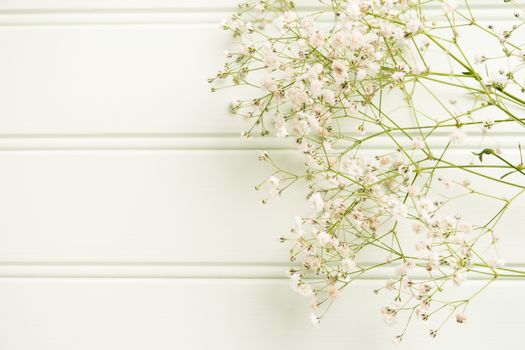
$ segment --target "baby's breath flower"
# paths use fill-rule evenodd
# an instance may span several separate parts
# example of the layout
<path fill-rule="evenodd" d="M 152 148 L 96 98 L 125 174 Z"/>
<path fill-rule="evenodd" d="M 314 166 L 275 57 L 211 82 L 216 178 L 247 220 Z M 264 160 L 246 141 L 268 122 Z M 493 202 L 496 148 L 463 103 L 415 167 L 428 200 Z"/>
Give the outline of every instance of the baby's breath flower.
<path fill-rule="evenodd" d="M 341 261 L 341 267 L 343 270 L 344 271 L 348 272 L 354 269 L 355 267 L 355 262 L 352 260 L 348 258 L 346 258 Z"/>
<path fill-rule="evenodd" d="M 412 144 L 415 149 L 422 149 L 424 146 L 424 140 L 420 137 L 416 137 L 412 139 Z"/>
<path fill-rule="evenodd" d="M 386 323 L 394 323 L 400 314 L 415 315 L 398 319 L 448 319 L 455 314 L 457 323 L 467 322 L 467 315 L 455 311 L 466 306 L 477 293 L 449 301 L 441 292 L 450 285 L 462 285 L 467 275 L 479 273 L 485 278 L 496 278 L 501 275 L 524 276 L 519 270 L 506 269 L 495 246 L 501 234 L 495 224 L 523 189 L 523 161 L 491 145 L 488 132 L 502 124 L 522 131 L 523 121 L 519 111 L 524 108 L 525 74 L 523 43 L 518 42 L 517 28 L 498 30 L 493 26 L 482 28 L 468 10 L 465 18 L 454 0 L 431 0 L 424 2 L 388 0 L 327 1 L 318 3 L 320 10 L 298 9 L 290 0 L 250 0 L 220 26 L 233 34 L 237 48 L 224 53 L 226 64 L 209 81 L 214 92 L 231 85 L 243 90 L 246 99 L 232 101 L 230 111 L 252 125 L 241 135 L 246 138 L 269 135 L 296 142 L 284 161 L 278 161 L 265 152 L 258 157 L 274 170 L 256 189 L 269 188 L 269 197 L 277 197 L 296 182 L 303 184 L 311 215 L 297 216 L 288 236 L 280 236 L 280 241 L 290 244 L 289 257 L 293 265 L 288 274 L 292 290 L 312 299 L 310 320 L 315 327 L 334 300 L 338 299 L 355 279 L 381 268 L 393 268 L 391 280 L 373 292 L 390 291 L 391 303 L 381 310 Z M 500 50 L 480 54 L 463 45 L 466 31 L 477 31 L 487 48 L 499 42 Z M 464 143 L 467 133 L 472 140 L 479 136 L 474 150 Z M 377 261 L 370 265 L 356 266 L 355 261 Z M 501 195 L 511 190 L 518 191 L 505 199 Z M 404 331 L 393 339 L 398 343 L 405 335 Z M 440 327 L 429 331 L 434 338 Z M 428 8 L 443 8 L 430 14 Z M 481 203 L 493 199 L 494 205 Z M 411 279 L 416 273 L 424 278 Z M 328 28 L 320 21 L 330 21 Z"/>
<path fill-rule="evenodd" d="M 444 12 L 448 14 L 452 12 L 457 9 L 457 3 L 454 1 L 456 0 L 443 0 L 443 8 Z"/>
<path fill-rule="evenodd" d="M 460 144 L 464 142 L 466 137 L 466 135 L 464 131 L 460 128 L 456 128 L 453 132 L 450 137 L 451 142 L 454 144 Z"/>
<path fill-rule="evenodd" d="M 423 29 L 423 23 L 418 19 L 411 19 L 407 22 L 406 27 L 406 29 L 408 33 L 414 33 L 419 31 Z"/>
<path fill-rule="evenodd" d="M 335 78 L 336 81 L 343 81 L 347 79 L 349 69 L 347 63 L 341 60 L 334 60 L 331 67 L 333 71 Z"/>
<path fill-rule="evenodd" d="M 505 266 L 505 261 L 503 259 L 497 258 L 492 258 L 494 259 L 490 259 L 489 262 L 490 265 L 495 268 L 501 268 Z"/>
<path fill-rule="evenodd" d="M 466 278 L 464 274 L 464 273 L 457 271 L 453 276 L 453 281 L 456 286 L 460 286 L 465 280 Z"/>
<path fill-rule="evenodd" d="M 381 312 L 383 316 L 383 318 L 386 324 L 391 324 L 395 322 L 396 320 L 397 311 L 395 309 L 388 307 L 383 307 L 381 310 Z"/>
<path fill-rule="evenodd" d="M 456 315 L 456 321 L 461 324 L 468 322 L 469 318 L 465 313 L 460 313 Z"/>
<path fill-rule="evenodd" d="M 324 202 L 320 193 L 316 192 L 317 193 L 312 194 L 310 198 L 310 202 L 313 208 L 316 212 L 319 212 L 323 210 L 324 208 Z"/>
<path fill-rule="evenodd" d="M 399 82 L 403 80 L 406 74 L 405 72 L 401 71 L 397 71 L 392 74 L 392 78 L 395 82 Z"/>
<path fill-rule="evenodd" d="M 332 237 L 326 232 L 324 231 L 317 233 L 317 240 L 318 240 L 320 245 L 323 246 L 327 245 L 328 244 L 332 241 Z"/>
<path fill-rule="evenodd" d="M 316 328 L 317 328 L 320 322 L 320 318 L 316 315 L 313 313 L 311 313 L 310 316 L 310 321 L 313 327 Z"/>
<path fill-rule="evenodd" d="M 341 295 L 341 293 L 339 289 L 332 285 L 328 287 L 328 295 L 331 300 L 335 300 L 339 298 Z"/>

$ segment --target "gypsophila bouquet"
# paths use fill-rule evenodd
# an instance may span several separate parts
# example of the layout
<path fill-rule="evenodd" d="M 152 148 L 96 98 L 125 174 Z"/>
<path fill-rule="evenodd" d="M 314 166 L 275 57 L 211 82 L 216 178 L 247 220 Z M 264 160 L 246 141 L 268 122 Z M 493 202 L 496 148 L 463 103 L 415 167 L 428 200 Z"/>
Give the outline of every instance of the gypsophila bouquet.
<path fill-rule="evenodd" d="M 513 1 L 491 0 L 511 10 L 508 28 L 499 28 L 476 19 L 475 10 L 468 1 L 440 0 L 350 0 L 312 1 L 299 7 L 291 0 L 256 0 L 240 4 L 235 13 L 221 24 L 224 29 L 232 32 L 237 45 L 234 50 L 225 52 L 227 62 L 211 81 L 212 91 L 236 85 L 250 98 L 233 101 L 230 106 L 232 113 L 252 122 L 243 137 L 266 136 L 291 139 L 304 159 L 304 168 L 291 170 L 264 151 L 259 158 L 273 168 L 273 174 L 257 187 L 269 189 L 269 197 L 279 197 L 291 184 L 307 183 L 305 196 L 311 207 L 311 215 L 295 217 L 296 225 L 280 239 L 289 246 L 291 266 L 289 273 L 292 289 L 312 300 L 311 322 L 316 326 L 330 307 L 354 281 L 380 268 L 391 271 L 391 279 L 374 293 L 391 293 L 391 303 L 381 309 L 387 324 L 401 317 L 403 326 L 393 341 L 400 342 L 412 320 L 434 321 L 429 333 L 434 337 L 447 319 L 454 318 L 459 324 L 468 321 L 468 307 L 475 296 L 496 279 L 525 277 L 525 272 L 506 267 L 496 248 L 499 235 L 497 226 L 525 189 L 525 168 L 521 155 L 519 132 L 525 132 L 525 60 L 522 7 Z M 485 276 L 487 283 L 474 293 L 458 297 L 447 294 L 449 285 L 460 286 L 468 276 Z M 496 129 L 517 134 L 513 140 L 501 140 L 494 134 Z M 511 149 L 502 152 L 502 141 Z"/>

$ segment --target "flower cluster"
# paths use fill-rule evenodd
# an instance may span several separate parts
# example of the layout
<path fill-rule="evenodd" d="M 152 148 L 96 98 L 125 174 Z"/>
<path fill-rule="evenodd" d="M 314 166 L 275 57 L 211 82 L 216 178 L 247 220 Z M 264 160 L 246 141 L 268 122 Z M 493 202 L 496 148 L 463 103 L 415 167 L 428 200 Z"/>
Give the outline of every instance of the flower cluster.
<path fill-rule="evenodd" d="M 525 120 L 519 114 L 525 107 L 522 69 L 525 55 L 520 46 L 512 41 L 522 23 L 520 12 L 514 14 L 515 26 L 502 30 L 478 22 L 467 0 L 460 4 L 451 0 L 360 0 L 342 0 L 320 1 L 313 11 L 303 12 L 290 0 L 257 0 L 239 5 L 237 12 L 220 25 L 233 33 L 238 48 L 225 52 L 227 63 L 210 81 L 215 91 L 230 86 L 241 86 L 256 97 L 233 101 L 229 107 L 235 115 L 251 121 L 251 127 L 241 134 L 248 139 L 258 135 L 291 139 L 304 160 L 304 169 L 288 169 L 265 152 L 259 158 L 270 164 L 275 172 L 262 183 L 269 188 L 270 197 L 277 197 L 294 183 L 307 183 L 311 215 L 295 217 L 295 227 L 281 240 L 290 244 L 290 260 L 295 263 L 289 272 L 292 289 L 311 299 L 311 322 L 316 326 L 332 303 L 341 296 L 345 287 L 374 270 L 391 271 L 391 278 L 374 292 L 392 292 L 392 302 L 381 309 L 386 322 L 391 323 L 405 313 L 405 325 L 395 341 L 401 341 L 411 320 L 449 319 L 452 314 L 459 324 L 468 321 L 467 305 L 486 285 L 471 295 L 456 298 L 443 293 L 449 284 L 460 286 L 470 274 L 488 275 L 487 285 L 500 276 L 524 277 L 525 273 L 505 267 L 495 248 L 498 239 L 496 225 L 510 206 L 525 190 L 523 160 L 503 154 L 491 132 L 496 126 L 524 128 Z M 491 201 L 492 212 L 470 214 L 461 206 L 467 198 Z M 468 39 L 474 33 L 496 47 L 492 53 L 479 54 Z M 435 337 L 443 323 L 438 323 L 429 330 Z M 467 140 L 479 139 L 479 143 L 466 145 Z"/>

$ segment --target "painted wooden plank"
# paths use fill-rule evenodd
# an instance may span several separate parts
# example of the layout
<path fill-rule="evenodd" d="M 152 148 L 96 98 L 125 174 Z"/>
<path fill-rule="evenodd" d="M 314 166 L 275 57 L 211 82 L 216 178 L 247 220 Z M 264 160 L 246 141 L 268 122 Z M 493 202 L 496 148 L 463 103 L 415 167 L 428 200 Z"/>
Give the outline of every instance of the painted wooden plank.
<path fill-rule="evenodd" d="M 222 52 L 233 44 L 230 35 L 220 30 L 218 24 L 224 13 L 214 12 L 150 13 L 137 11 L 129 13 L 48 13 L 29 15 L 6 14 L 0 16 L 0 43 L 3 52 L 0 56 L 0 95 L 2 99 L 0 106 L 0 135 L 64 134 L 68 135 L 85 134 L 95 135 L 108 134 L 237 134 L 250 126 L 245 122 L 231 118 L 227 110 L 230 99 L 253 96 L 251 91 L 230 89 L 212 94 L 207 81 L 223 64 Z M 424 111 L 433 116 L 444 113 L 428 93 L 420 93 L 417 98 Z M 491 44 L 485 40 L 482 49 L 476 43 L 481 40 L 478 34 L 466 34 L 461 39 L 467 45 L 475 46 L 469 51 L 473 55 L 486 49 Z M 461 102 L 467 99 L 452 91 L 430 85 L 436 94 Z M 384 101 L 386 109 L 398 107 L 399 97 L 392 96 Z M 497 127 L 495 132 L 515 132 L 517 127 L 511 125 Z M 496 111 L 490 110 L 481 117 L 498 118 Z M 342 125 L 346 130 L 355 131 L 356 125 Z M 398 113 L 397 117 L 405 119 L 409 116 Z"/>
<path fill-rule="evenodd" d="M 271 173 L 271 169 L 256 160 L 259 151 L 216 150 L 163 150 L 57 151 L 52 152 L 40 151 L 8 151 L 0 153 L 0 211 L 2 215 L 0 222 L 0 261 L 97 262 L 255 262 L 286 263 L 287 247 L 277 244 L 277 236 L 287 232 L 293 224 L 293 216 L 309 214 L 305 199 L 306 191 L 301 185 L 265 206 L 259 202 L 268 195 L 267 188 L 258 193 L 252 188 Z M 515 204 L 499 225 L 501 255 L 510 263 L 524 262 L 522 248 L 525 244 L 525 238 L 516 227 L 520 227 L 525 208 L 521 201 Z M 450 215 L 462 212 L 465 220 L 481 220 L 483 215 L 494 214 L 500 209 L 492 201 L 476 197 L 460 202 L 449 210 Z M 301 169 L 301 162 L 293 150 L 276 150 L 271 152 L 275 159 L 291 169 Z M 472 185 L 498 195 L 515 193 L 504 186 L 499 187 L 474 179 Z M 409 242 L 419 240 L 408 227 L 399 229 Z M 472 177 L 450 172 L 440 174 L 459 180 Z M 374 262 L 381 256 L 365 254 L 361 260 Z M 456 151 L 464 156 L 471 152 L 464 149 Z"/>
<path fill-rule="evenodd" d="M 3 315 L 0 319 L 0 347 L 13 350 L 117 349 L 210 349 L 309 349 L 329 348 L 334 350 L 350 348 L 380 350 L 395 348 L 389 339 L 399 331 L 402 323 L 389 327 L 381 320 L 380 307 L 391 297 L 387 295 L 374 296 L 371 290 L 385 283 L 381 281 L 362 281 L 347 290 L 317 329 L 310 327 L 308 319 L 307 299 L 303 299 L 288 289 L 287 282 L 274 280 L 171 280 L 27 279 L 0 279 L 0 305 Z M 496 283 L 482 293 L 468 310 L 471 319 L 468 324 L 458 325 L 453 319 L 442 329 L 436 339 L 429 338 L 427 329 L 433 324 L 421 324 L 416 321 L 409 330 L 400 349 L 430 349 L 457 348 L 464 345 L 481 350 L 489 350 L 499 346 L 510 347 L 519 346 L 525 339 L 522 330 L 525 325 L 522 317 L 525 307 L 521 297 L 525 291 L 525 283 L 511 281 Z M 471 282 L 454 292 L 471 293 L 482 285 L 477 282 Z"/>

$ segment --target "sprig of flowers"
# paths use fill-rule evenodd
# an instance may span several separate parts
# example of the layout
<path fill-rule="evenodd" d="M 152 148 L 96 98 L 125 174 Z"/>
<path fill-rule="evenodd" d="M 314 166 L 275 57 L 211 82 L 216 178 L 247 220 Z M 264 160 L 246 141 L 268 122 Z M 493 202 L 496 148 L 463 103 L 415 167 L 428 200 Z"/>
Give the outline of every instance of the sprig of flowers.
<path fill-rule="evenodd" d="M 235 115 L 251 121 L 251 127 L 242 134 L 246 139 L 258 135 L 292 139 L 305 160 L 303 170 L 296 171 L 276 162 L 266 151 L 259 158 L 273 168 L 273 174 L 257 187 L 268 186 L 270 197 L 278 197 L 293 184 L 303 182 L 308 185 L 307 199 L 312 209 L 312 215 L 296 217 L 296 225 L 281 240 L 290 244 L 290 260 L 295 263 L 289 272 L 292 289 L 312 299 L 312 323 L 316 326 L 346 287 L 375 269 L 393 266 L 391 279 L 373 292 L 392 292 L 392 303 L 381 308 L 385 321 L 390 323 L 404 315 L 404 325 L 394 341 L 401 341 L 412 319 L 447 321 L 453 316 L 460 325 L 468 320 L 467 309 L 474 297 L 499 277 L 525 277 L 525 272 L 505 267 L 496 247 L 498 239 L 497 225 L 507 210 L 525 190 L 525 167 L 521 158 L 504 155 L 491 136 L 492 129 L 505 125 L 524 132 L 525 86 L 523 44 L 513 42 L 523 24 L 521 7 L 512 1 L 504 1 L 507 6 L 516 6 L 512 28 L 500 29 L 478 22 L 468 1 L 458 4 L 453 0 L 342 0 L 318 1 L 313 11 L 301 11 L 291 0 L 261 0 L 239 4 L 237 12 L 221 24 L 224 29 L 232 32 L 237 45 L 235 50 L 226 52 L 226 64 L 210 81 L 213 91 L 232 86 L 241 87 L 254 97 L 231 102 L 230 109 Z M 460 285 L 472 274 L 489 276 L 487 284 L 473 294 L 455 298 L 446 293 L 449 285 Z M 468 218 L 462 205 L 466 199 L 491 202 L 493 212 Z M 495 49 L 481 56 L 466 38 L 473 33 L 481 36 Z M 465 138 L 479 139 L 478 146 L 464 146 Z M 435 337 L 444 323 L 440 321 L 429 331 Z M 362 263 L 369 255 L 380 259 L 374 264 Z"/>

